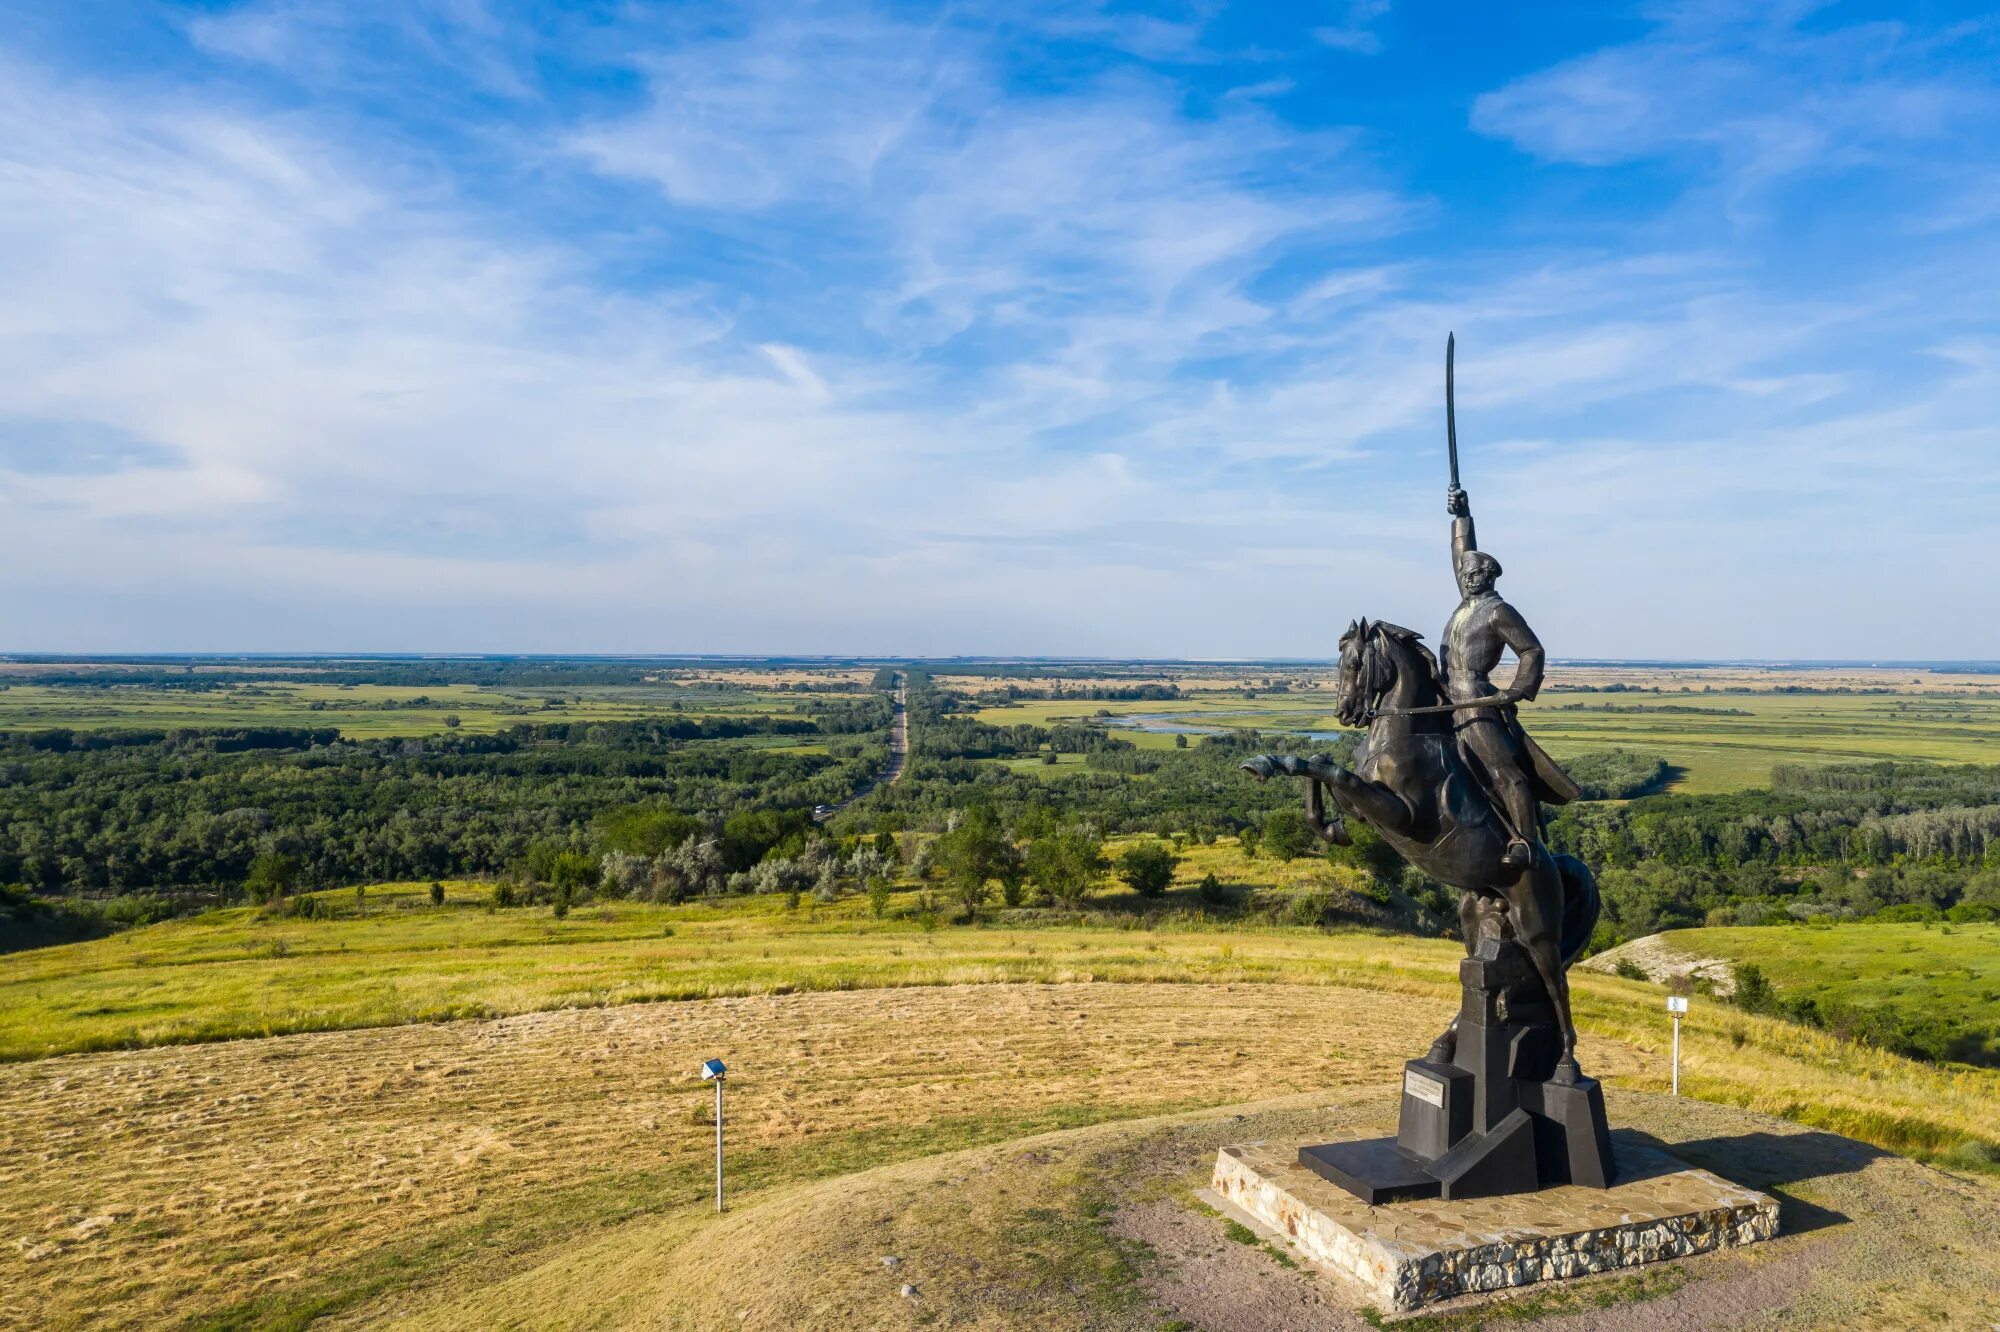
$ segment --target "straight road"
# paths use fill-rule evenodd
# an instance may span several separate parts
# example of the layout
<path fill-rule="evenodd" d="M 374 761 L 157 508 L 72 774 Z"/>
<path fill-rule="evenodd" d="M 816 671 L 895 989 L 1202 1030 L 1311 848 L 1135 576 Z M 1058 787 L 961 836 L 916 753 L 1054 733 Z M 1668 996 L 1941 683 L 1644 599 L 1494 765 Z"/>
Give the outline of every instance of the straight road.
<path fill-rule="evenodd" d="M 904 773 L 908 758 L 907 674 L 899 672 L 893 703 L 892 733 L 889 758 L 885 767 L 877 777 L 838 805 L 818 807 L 814 812 L 815 821 L 825 822 L 839 812 L 869 795 L 878 787 L 897 783 Z"/>

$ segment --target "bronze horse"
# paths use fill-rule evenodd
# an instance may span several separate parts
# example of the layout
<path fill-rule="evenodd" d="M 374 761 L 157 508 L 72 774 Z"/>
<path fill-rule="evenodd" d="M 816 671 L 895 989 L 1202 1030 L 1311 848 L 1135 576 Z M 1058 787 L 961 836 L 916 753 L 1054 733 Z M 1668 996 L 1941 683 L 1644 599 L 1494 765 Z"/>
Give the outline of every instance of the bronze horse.
<path fill-rule="evenodd" d="M 1318 754 L 1307 758 L 1261 754 L 1241 766 L 1260 779 L 1281 775 L 1306 779 L 1308 812 L 1321 837 L 1340 844 L 1348 840 L 1340 817 L 1325 818 L 1321 791 L 1330 792 L 1338 810 L 1370 824 L 1408 861 L 1438 880 L 1461 890 L 1460 919 L 1468 954 L 1474 949 L 1481 920 L 1511 936 L 1527 952 L 1553 1006 L 1562 1051 L 1553 1080 L 1572 1085 L 1581 1077 L 1574 1057 L 1575 1037 L 1565 972 L 1588 942 L 1601 906 L 1594 878 L 1582 861 L 1535 843 L 1531 864 L 1518 870 L 1501 859 L 1511 835 L 1455 742 L 1452 711 L 1437 680 L 1437 662 L 1413 630 L 1365 619 L 1351 625 L 1340 641 L 1337 714 L 1343 725 L 1368 727 L 1348 769 Z M 1456 1045 L 1457 1018 L 1432 1046 L 1430 1058 L 1449 1063 Z"/>

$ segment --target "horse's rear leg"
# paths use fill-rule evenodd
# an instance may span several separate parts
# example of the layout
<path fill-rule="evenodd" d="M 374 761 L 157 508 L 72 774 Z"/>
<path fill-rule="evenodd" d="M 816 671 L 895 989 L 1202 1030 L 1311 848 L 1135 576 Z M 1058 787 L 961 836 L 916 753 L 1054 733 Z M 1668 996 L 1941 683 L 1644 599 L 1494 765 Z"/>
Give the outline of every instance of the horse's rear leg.
<path fill-rule="evenodd" d="M 1554 1006 L 1562 1050 L 1552 1081 L 1571 1086 L 1582 1076 L 1574 1056 L 1576 1038 L 1561 948 L 1559 911 L 1544 910 L 1545 898 L 1551 908 L 1560 901 L 1560 879 L 1545 852 L 1537 855 L 1535 868 L 1522 874 L 1507 894 L 1516 938 L 1528 953 Z"/>

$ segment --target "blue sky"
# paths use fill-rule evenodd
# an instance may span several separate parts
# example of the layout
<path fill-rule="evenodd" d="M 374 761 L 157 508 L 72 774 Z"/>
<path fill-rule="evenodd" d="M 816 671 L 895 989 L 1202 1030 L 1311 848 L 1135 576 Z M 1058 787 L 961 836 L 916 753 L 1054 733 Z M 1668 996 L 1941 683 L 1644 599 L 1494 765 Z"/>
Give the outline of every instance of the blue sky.
<path fill-rule="evenodd" d="M 1987 564 L 2000 485 L 2000 17 L 1959 5 L 1329 3 L 1288 5 L 509 5 L 478 0 L 305 0 L 209 5 L 0 4 L 0 647 L 18 650 L 431 650 L 1320 655 L 1359 613 L 1437 631 L 1453 602 L 1443 504 L 1442 342 L 1456 329 L 1463 478 L 1509 594 L 1559 657 L 2000 657 L 2000 596 Z"/>

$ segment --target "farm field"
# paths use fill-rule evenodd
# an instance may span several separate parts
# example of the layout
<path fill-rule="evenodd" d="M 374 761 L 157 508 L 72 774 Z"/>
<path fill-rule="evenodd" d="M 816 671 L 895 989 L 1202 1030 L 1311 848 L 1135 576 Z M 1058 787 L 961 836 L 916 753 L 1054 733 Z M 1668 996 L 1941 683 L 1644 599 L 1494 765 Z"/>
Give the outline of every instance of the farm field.
<path fill-rule="evenodd" d="M 505 1326 L 521 1310 L 575 1308 L 610 1326 L 663 1288 L 634 1269 L 744 1221 L 716 1223 L 701 1207 L 711 1135 L 695 1064 L 713 1055 L 731 1063 L 737 1217 L 877 1168 L 1058 1130 L 1308 1093 L 1317 1108 L 1375 1096 L 1418 1038 L 1452 1013 L 1458 948 L 1448 941 L 1299 929 L 1089 925 L 923 929 L 909 920 L 873 921 L 852 901 L 789 913 L 769 898 L 676 906 L 583 907 L 559 923 L 543 909 L 483 910 L 467 884 L 436 908 L 412 886 L 370 890 L 366 912 L 317 921 L 262 921 L 246 908 L 145 928 L 117 938 L 0 958 L 9 1063 L 0 1066 L 0 1228 L 0 1319 L 26 1326 L 80 1326 L 100 1307 L 120 1326 L 272 1326 L 328 1315 L 356 1325 L 407 1316 L 413 1326 Z M 2000 1074 L 1919 1065 L 1793 1026 L 1701 1004 L 1684 1031 L 1684 1088 L 1699 1097 L 1775 1114 L 1921 1156 L 1949 1154 L 2000 1120 Z M 1578 976 L 1585 1067 L 1642 1108 L 1667 1076 L 1657 988 L 1612 977 Z M 1092 1231 L 1063 1225 L 1039 1242 L 1053 1261 L 1085 1261 Z M 241 1010 L 242 1024 L 297 1034 L 226 1040 L 198 1020 Z M 34 1049 L 86 1049 L 116 1035 L 139 1047 L 29 1059 Z M 2000 1200 L 1986 1176 L 1966 1176 L 1962 1188 Z"/>
<path fill-rule="evenodd" d="M 1960 697 L 1935 693 L 1883 694 L 1783 693 L 1733 682 L 1711 692 L 1677 693 L 1697 673 L 1678 672 L 1670 691 L 1658 694 L 1573 688 L 1547 691 L 1522 713 L 1533 734 L 1558 760 L 1607 749 L 1627 749 L 1662 757 L 1677 771 L 1670 789 L 1692 795 L 1765 787 L 1775 764 L 1907 759 L 1952 763 L 1991 762 L 2000 751 L 2000 695 L 1985 691 Z M 1244 697 L 1240 692 L 1204 694 L 1183 701 L 1035 699 L 980 711 L 979 719 L 997 725 L 1087 719 L 1101 712 L 1155 726 L 1306 732 L 1338 731 L 1330 688 Z M 1147 748 L 1174 745 L 1171 732 L 1120 728 L 1115 733 Z M 1551 671 L 1551 682 L 1564 682 L 1563 671 Z"/>
<path fill-rule="evenodd" d="M 700 688 L 660 685 L 493 689 L 465 683 L 423 686 L 308 684 L 261 678 L 227 690 L 192 691 L 135 685 L 57 686 L 14 683 L 0 689 L 0 730 L 70 729 L 75 730 L 255 727 L 336 728 L 349 739 L 430 735 L 455 727 L 467 733 L 487 733 L 526 722 L 638 720 L 666 715 L 692 717 L 798 713 L 812 695 L 733 686 Z"/>

